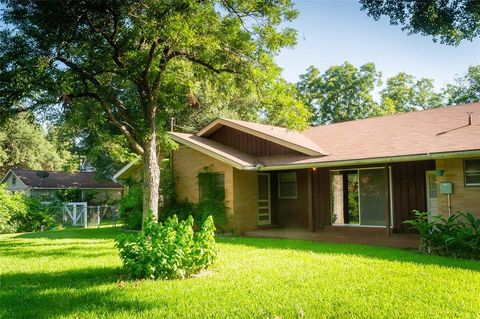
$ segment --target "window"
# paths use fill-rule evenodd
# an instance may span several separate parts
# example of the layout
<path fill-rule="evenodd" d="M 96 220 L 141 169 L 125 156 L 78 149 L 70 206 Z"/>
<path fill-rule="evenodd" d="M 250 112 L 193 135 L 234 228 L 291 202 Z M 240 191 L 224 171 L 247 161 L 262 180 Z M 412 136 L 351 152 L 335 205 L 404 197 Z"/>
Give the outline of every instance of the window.
<path fill-rule="evenodd" d="M 287 173 L 279 173 L 278 178 L 278 198 L 283 199 L 296 199 L 297 197 L 297 177 L 296 172 L 289 172 Z"/>
<path fill-rule="evenodd" d="M 364 168 L 360 169 L 355 169 L 335 171 L 331 171 L 331 199 L 332 225 L 345 225 L 386 226 L 386 219 L 385 212 L 387 205 L 388 186 L 389 180 L 385 177 L 385 168 Z"/>
<path fill-rule="evenodd" d="M 478 159 L 465 159 L 464 162 L 465 184 L 467 186 L 480 186 L 480 158 L 476 158 Z"/>
<path fill-rule="evenodd" d="M 11 181 L 11 185 L 14 187 L 16 184 L 16 180 L 15 176 L 12 175 Z"/>
<path fill-rule="evenodd" d="M 225 188 L 224 173 L 216 173 L 206 172 L 198 174 L 199 182 L 200 201 L 208 201 L 212 200 L 217 201 L 225 201 Z"/>

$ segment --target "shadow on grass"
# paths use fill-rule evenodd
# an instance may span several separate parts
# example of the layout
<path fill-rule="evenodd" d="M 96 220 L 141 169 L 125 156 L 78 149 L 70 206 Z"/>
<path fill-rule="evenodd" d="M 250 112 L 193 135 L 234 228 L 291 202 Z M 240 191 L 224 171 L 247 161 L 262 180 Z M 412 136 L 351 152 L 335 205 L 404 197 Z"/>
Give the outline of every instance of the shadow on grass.
<path fill-rule="evenodd" d="M 416 251 L 385 247 L 354 244 L 346 244 L 323 242 L 317 242 L 287 239 L 265 238 L 232 237 L 230 238 L 224 237 L 222 238 L 217 238 L 217 242 L 223 244 L 247 246 L 264 249 L 284 249 L 309 252 L 321 254 L 338 254 L 351 255 L 368 258 L 426 265 L 432 265 L 444 267 L 465 269 L 475 271 L 480 271 L 480 262 L 472 260 L 458 259 L 453 258 L 429 255 Z"/>
<path fill-rule="evenodd" d="M 151 308 L 156 305 L 126 297 L 120 285 L 114 285 L 120 280 L 120 268 L 86 268 L 79 270 L 73 270 L 48 273 L 16 273 L 0 275 L 0 318 L 60 318 L 71 315 L 83 318 L 87 313 L 109 317 L 121 312 L 140 312 Z"/>
<path fill-rule="evenodd" d="M 113 239 L 115 238 L 124 231 L 120 228 L 116 228 L 106 227 L 104 228 L 70 228 L 59 230 L 41 232 L 23 233 L 10 238 L 19 238 L 34 239 L 38 238 L 53 239 Z"/>

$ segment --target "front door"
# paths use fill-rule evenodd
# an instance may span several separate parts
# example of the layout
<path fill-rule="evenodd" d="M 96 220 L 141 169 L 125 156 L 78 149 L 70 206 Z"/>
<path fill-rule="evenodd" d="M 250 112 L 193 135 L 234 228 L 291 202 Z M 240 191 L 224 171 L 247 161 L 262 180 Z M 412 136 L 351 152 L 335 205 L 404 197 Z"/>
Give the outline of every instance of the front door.
<path fill-rule="evenodd" d="M 271 212 L 270 191 L 270 175 L 267 173 L 258 173 L 258 225 L 267 225 L 271 224 Z"/>
<path fill-rule="evenodd" d="M 426 192 L 427 206 L 427 210 L 430 214 L 430 216 L 434 216 L 438 215 L 437 189 L 436 180 L 436 176 L 435 171 L 427 171 L 426 174 Z"/>

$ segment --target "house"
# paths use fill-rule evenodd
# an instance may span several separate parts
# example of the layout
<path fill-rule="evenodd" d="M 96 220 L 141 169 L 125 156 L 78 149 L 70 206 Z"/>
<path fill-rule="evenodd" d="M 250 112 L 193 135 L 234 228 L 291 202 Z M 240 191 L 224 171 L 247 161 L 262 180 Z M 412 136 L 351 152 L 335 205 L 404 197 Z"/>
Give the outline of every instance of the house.
<path fill-rule="evenodd" d="M 171 132 L 171 137 L 181 146 L 171 154 L 171 165 L 176 181 L 177 199 L 198 202 L 202 194 L 198 176 L 207 169 L 215 176 L 212 182 L 217 189 L 223 189 L 225 202 L 235 231 L 241 233 L 273 227 L 304 230 L 312 232 L 346 232 L 350 234 L 367 230 L 388 235 L 409 232 L 409 227 L 402 222 L 413 217 L 413 210 L 427 211 L 445 216 L 460 211 L 468 211 L 480 218 L 480 103 L 406 113 L 313 127 L 301 132 L 295 132 L 279 127 L 229 119 L 218 119 L 194 134 Z M 117 177 L 127 174 L 129 168 L 125 168 Z"/>
<path fill-rule="evenodd" d="M 6 183 L 6 189 L 12 191 L 22 191 L 28 196 L 35 196 L 46 195 L 58 190 L 78 189 L 82 192 L 93 191 L 95 194 L 95 200 L 99 202 L 109 199 L 118 199 L 122 196 L 124 187 L 116 182 L 110 181 L 96 181 L 94 172 L 81 172 L 73 173 L 49 171 L 29 170 L 13 168 L 9 170 L 4 177 L 0 180 L 0 184 Z"/>

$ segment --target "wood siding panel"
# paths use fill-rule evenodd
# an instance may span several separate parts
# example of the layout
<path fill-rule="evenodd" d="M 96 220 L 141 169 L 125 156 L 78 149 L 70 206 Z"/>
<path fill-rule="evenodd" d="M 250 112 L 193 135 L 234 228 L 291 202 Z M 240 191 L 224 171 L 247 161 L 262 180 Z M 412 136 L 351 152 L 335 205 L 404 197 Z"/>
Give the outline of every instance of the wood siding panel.
<path fill-rule="evenodd" d="M 413 218 L 412 210 L 426 210 L 425 171 L 431 170 L 435 170 L 435 160 L 424 161 L 406 162 L 387 164 L 392 166 L 392 188 L 393 194 L 392 199 L 394 232 L 409 233 L 409 225 L 402 224 L 404 221 Z M 313 174 L 312 182 L 313 198 L 313 213 L 315 230 L 319 230 L 326 226 L 331 225 L 330 170 L 356 168 L 360 167 L 346 167 L 336 168 L 318 168 Z M 361 166 L 362 167 L 377 167 L 382 165 L 380 164 L 375 165 Z"/>
<path fill-rule="evenodd" d="M 411 232 L 408 225 L 403 224 L 404 221 L 414 217 L 412 210 L 426 211 L 425 171 L 435 170 L 435 161 L 431 160 L 427 161 L 420 161 L 396 163 L 392 164 L 393 203 L 394 226 L 395 232 L 406 233 Z"/>
<path fill-rule="evenodd" d="M 278 176 L 279 172 L 271 172 L 272 218 L 272 223 L 281 227 L 294 228 L 308 228 L 308 175 L 311 170 L 294 170 L 297 174 L 297 199 L 282 199 L 278 198 Z M 284 172 L 293 172 L 291 171 L 281 171 Z"/>
<path fill-rule="evenodd" d="M 300 154 L 299 152 L 275 143 L 252 135 L 226 126 L 223 126 L 208 136 L 207 138 L 222 144 L 233 147 L 241 151 L 254 156 L 272 156 L 281 155 Z"/>

